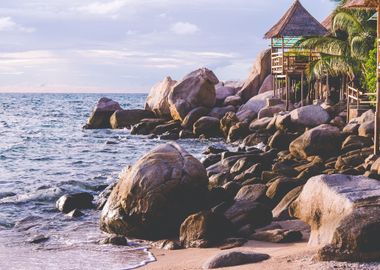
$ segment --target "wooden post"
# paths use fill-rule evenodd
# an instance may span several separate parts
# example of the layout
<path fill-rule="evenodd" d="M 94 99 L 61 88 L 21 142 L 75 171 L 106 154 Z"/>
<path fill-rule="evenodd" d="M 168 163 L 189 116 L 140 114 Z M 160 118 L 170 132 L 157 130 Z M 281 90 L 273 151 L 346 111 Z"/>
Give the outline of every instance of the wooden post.
<path fill-rule="evenodd" d="M 326 100 L 327 100 L 331 93 L 330 92 L 329 78 L 329 74 L 327 72 L 326 79 L 326 85 L 327 89 L 326 94 Z"/>
<path fill-rule="evenodd" d="M 289 109 L 289 79 L 287 74 L 286 77 L 286 83 L 285 81 L 286 85 L 286 111 L 290 110 Z"/>
<path fill-rule="evenodd" d="M 379 42 L 380 36 L 380 18 L 378 18 L 377 21 L 377 41 L 378 39 L 377 46 L 377 75 L 377 81 L 376 102 L 376 114 L 374 132 L 374 154 L 377 155 L 379 154 L 379 143 L 380 113 L 380 72 L 379 68 L 380 62 L 380 51 L 379 53 L 380 45 L 380 40 Z M 378 0 L 377 12 L 380 14 L 380 4 Z"/>
<path fill-rule="evenodd" d="M 304 72 L 302 72 L 301 75 L 301 107 L 305 106 L 304 105 Z"/>
<path fill-rule="evenodd" d="M 350 120 L 350 95 L 349 91 L 350 91 L 348 86 L 346 86 L 346 93 L 347 109 L 347 124 Z"/>

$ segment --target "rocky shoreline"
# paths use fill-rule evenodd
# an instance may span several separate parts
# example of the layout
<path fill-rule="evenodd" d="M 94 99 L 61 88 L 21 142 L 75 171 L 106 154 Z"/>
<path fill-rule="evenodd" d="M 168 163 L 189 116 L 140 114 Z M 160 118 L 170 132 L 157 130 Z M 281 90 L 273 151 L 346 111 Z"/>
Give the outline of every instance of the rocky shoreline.
<path fill-rule="evenodd" d="M 380 261 L 380 175 L 380 159 L 372 155 L 373 149 L 374 112 L 370 110 L 346 124 L 345 104 L 329 100 L 301 107 L 301 100 L 293 100 L 290 111 L 286 111 L 284 101 L 273 96 L 267 50 L 260 55 L 248 80 L 242 85 L 235 83 L 220 83 L 213 72 L 205 68 L 194 71 L 178 82 L 168 77 L 152 88 L 143 110 L 123 110 L 117 102 L 106 98 L 100 99 L 84 129 L 109 128 L 129 128 L 131 133 L 172 141 L 155 148 L 146 154 L 132 166 L 126 167 L 117 183 L 109 187 L 99 196 L 97 207 L 101 212 L 100 226 L 102 230 L 112 235 L 102 243 L 108 244 L 127 245 L 126 237 L 150 240 L 156 248 L 173 250 L 183 248 L 203 248 L 218 247 L 224 250 L 242 246 L 249 240 L 261 241 L 271 243 L 290 243 L 299 242 L 310 232 L 309 245 L 319 247 L 317 256 L 318 260 L 349 261 Z M 204 139 L 219 137 L 236 146 L 236 151 L 231 151 L 223 147 L 211 146 L 205 151 L 202 161 L 196 159 L 174 141 L 183 138 L 199 138 Z M 203 267 L 208 269 L 256 262 L 269 259 L 271 255 L 232 251 L 218 256 Z M 83 194 L 73 194 L 60 199 L 57 203 L 58 209 L 73 216 L 81 214 L 78 209 L 88 207 L 92 200 Z M 291 221 L 301 220 L 305 226 L 301 231 L 298 226 L 285 229 L 275 222 Z"/>

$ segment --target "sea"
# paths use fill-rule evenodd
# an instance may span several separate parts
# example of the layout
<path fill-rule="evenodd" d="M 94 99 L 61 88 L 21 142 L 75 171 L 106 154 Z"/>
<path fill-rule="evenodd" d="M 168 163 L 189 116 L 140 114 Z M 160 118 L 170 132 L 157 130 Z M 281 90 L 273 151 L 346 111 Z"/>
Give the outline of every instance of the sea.
<path fill-rule="evenodd" d="M 57 211 L 55 204 L 57 199 L 64 194 L 80 192 L 89 192 L 96 197 L 105 186 L 117 181 L 119 173 L 127 166 L 132 164 L 141 156 L 156 146 L 165 142 L 158 139 L 149 139 L 144 136 L 133 136 L 128 129 L 114 130 L 86 130 L 82 129 L 97 101 L 102 97 L 107 97 L 119 102 L 124 109 L 143 108 L 147 94 L 51 94 L 29 93 L 0 93 L 0 270 L 25 269 L 31 270 L 38 269 L 84 269 L 133 269 L 155 260 L 144 242 L 131 240 L 131 246 L 123 247 L 98 244 L 106 236 L 99 228 L 99 220 L 100 212 L 95 210 L 83 210 L 84 216 L 77 218 L 70 218 Z M 220 142 L 214 141 L 188 139 L 177 142 L 196 157 L 201 158 L 202 151 L 209 145 Z M 40 243 L 31 243 L 38 238 L 42 239 Z"/>

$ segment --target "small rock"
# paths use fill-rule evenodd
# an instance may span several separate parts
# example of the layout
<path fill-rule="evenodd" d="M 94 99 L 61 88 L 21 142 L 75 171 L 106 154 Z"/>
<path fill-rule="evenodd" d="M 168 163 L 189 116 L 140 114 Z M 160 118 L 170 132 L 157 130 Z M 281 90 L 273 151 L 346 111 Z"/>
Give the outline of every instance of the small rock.
<path fill-rule="evenodd" d="M 77 209 L 74 209 L 74 210 L 70 212 L 67 214 L 65 215 L 72 218 L 75 218 L 80 217 L 84 215 L 82 212 Z"/>
<path fill-rule="evenodd" d="M 229 238 L 225 240 L 221 246 L 218 247 L 222 250 L 225 250 L 239 247 L 243 246 L 248 240 L 245 238 Z"/>
<path fill-rule="evenodd" d="M 178 241 L 176 241 L 165 239 L 166 240 L 161 240 L 153 243 L 153 246 L 158 249 L 171 250 L 175 250 L 182 249 L 182 247 Z"/>
<path fill-rule="evenodd" d="M 120 246 L 126 246 L 128 245 L 128 241 L 127 240 L 124 236 L 116 235 L 112 235 L 106 238 L 101 241 L 100 240 L 100 244 L 108 244 Z"/>
<path fill-rule="evenodd" d="M 86 209 L 93 208 L 93 203 L 92 205 L 93 197 L 91 194 L 84 192 L 80 193 L 65 195 L 59 198 L 56 203 L 56 206 L 58 210 L 64 213 L 68 213 L 75 209 Z"/>
<path fill-rule="evenodd" d="M 254 263 L 266 260 L 270 258 L 270 256 L 266 254 L 264 254 L 249 252 L 230 251 L 228 252 L 221 253 L 211 258 L 203 265 L 203 269 L 213 269 L 225 267 L 236 266 L 246 264 Z"/>
<path fill-rule="evenodd" d="M 270 242 L 275 243 L 289 243 L 301 241 L 303 236 L 301 232 L 299 231 L 285 230 L 281 229 L 277 229 L 275 230 L 271 230 L 259 232 L 254 233 L 251 237 L 251 239 L 258 241 Z"/>

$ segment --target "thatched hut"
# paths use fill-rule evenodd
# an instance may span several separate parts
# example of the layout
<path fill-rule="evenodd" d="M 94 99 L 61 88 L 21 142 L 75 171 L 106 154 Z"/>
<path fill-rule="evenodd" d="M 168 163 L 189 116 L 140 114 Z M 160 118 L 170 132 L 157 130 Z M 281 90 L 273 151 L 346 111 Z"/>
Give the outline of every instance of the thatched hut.
<path fill-rule="evenodd" d="M 295 46 L 300 39 L 306 37 L 325 36 L 329 31 L 305 9 L 299 0 L 295 0 L 293 4 L 281 19 L 265 34 L 265 38 L 271 40 L 272 60 L 272 74 L 274 78 L 273 86 L 275 95 L 283 95 L 282 90 L 286 88 L 286 99 L 288 108 L 290 97 L 290 88 L 294 89 L 295 82 L 301 80 L 300 98 L 303 105 L 304 95 L 304 74 L 308 63 L 309 63 L 319 56 L 311 51 L 298 50 Z M 281 93 L 276 92 L 281 88 Z M 293 91 L 296 96 L 297 91 Z M 294 97 L 297 101 L 297 96 Z"/>

